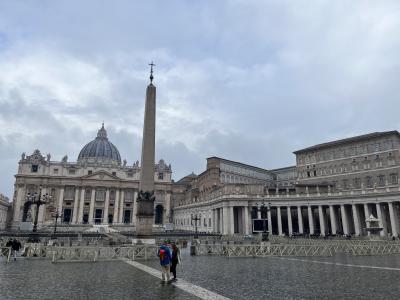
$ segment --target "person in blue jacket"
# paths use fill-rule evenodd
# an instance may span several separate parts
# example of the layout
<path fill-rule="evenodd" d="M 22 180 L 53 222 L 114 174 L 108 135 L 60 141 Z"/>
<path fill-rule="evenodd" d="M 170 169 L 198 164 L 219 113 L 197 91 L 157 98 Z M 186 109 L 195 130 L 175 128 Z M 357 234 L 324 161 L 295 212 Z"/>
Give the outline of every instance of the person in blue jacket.
<path fill-rule="evenodd" d="M 172 257 L 171 250 L 167 245 L 167 244 L 166 240 L 160 247 L 157 254 L 160 260 L 160 264 L 162 269 L 162 280 L 166 282 L 170 281 L 170 266 Z"/>

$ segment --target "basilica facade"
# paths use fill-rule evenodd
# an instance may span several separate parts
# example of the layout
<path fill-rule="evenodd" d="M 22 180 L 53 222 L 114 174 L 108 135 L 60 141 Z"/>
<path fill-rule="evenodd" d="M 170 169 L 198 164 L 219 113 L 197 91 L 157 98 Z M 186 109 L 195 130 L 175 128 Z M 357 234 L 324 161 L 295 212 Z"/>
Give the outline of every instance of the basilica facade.
<path fill-rule="evenodd" d="M 173 185 L 174 223 L 177 229 L 191 231 L 195 230 L 196 224 L 199 231 L 219 233 L 226 235 L 253 233 L 253 219 L 267 219 L 267 230 L 274 235 L 310 234 L 327 235 L 353 235 L 360 236 L 369 234 L 367 218 L 372 215 L 379 220 L 380 235 L 397 237 L 399 233 L 400 205 L 400 187 L 398 178 L 400 171 L 400 135 L 398 131 L 388 131 L 368 134 L 320 144 L 296 151 L 296 165 L 274 170 L 268 170 L 216 157 L 207 158 L 207 169 L 199 175 L 190 174 Z"/>
<path fill-rule="evenodd" d="M 69 161 L 67 155 L 59 161 L 52 160 L 50 154 L 44 155 L 37 149 L 30 155 L 22 154 L 15 180 L 15 191 L 13 197 L 13 209 L 11 229 L 18 230 L 23 222 L 32 222 L 36 213 L 36 205 L 27 205 L 30 196 L 35 195 L 44 199 L 46 203 L 39 206 L 38 219 L 38 227 L 43 228 L 54 225 L 56 212 L 61 216 L 61 230 L 75 230 L 82 231 L 94 224 L 110 225 L 122 231 L 134 231 L 140 175 L 140 168 L 138 160 L 132 165 L 127 165 L 126 160 L 122 161 L 117 147 L 108 139 L 107 132 L 103 125 L 98 131 L 96 138 L 82 148 L 76 161 Z M 154 210 L 155 214 L 154 221 L 155 227 L 170 222 L 171 216 L 172 171 L 170 165 L 161 160 L 154 166 L 155 192 Z"/>

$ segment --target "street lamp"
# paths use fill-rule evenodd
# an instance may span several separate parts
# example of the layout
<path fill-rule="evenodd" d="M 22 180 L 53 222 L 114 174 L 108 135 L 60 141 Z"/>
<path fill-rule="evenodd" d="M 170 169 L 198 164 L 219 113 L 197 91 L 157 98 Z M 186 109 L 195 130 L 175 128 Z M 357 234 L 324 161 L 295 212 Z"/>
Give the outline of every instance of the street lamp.
<path fill-rule="evenodd" d="M 34 205 L 36 205 L 36 208 L 34 221 L 33 232 L 37 232 L 37 227 L 39 211 L 40 206 L 47 203 L 47 202 L 53 197 L 48 194 L 47 193 L 43 195 L 42 194 L 42 187 L 40 184 L 39 189 L 39 193 L 35 192 L 36 193 L 28 193 L 27 198 L 27 202 L 29 206 Z"/>
<path fill-rule="evenodd" d="M 62 213 L 60 213 L 58 207 L 52 215 L 52 216 L 55 220 L 54 227 L 54 234 L 56 234 L 57 226 L 57 220 L 62 217 Z"/>
<path fill-rule="evenodd" d="M 267 230 L 268 214 L 268 213 L 271 209 L 271 203 L 268 203 L 268 205 L 264 204 L 266 203 L 264 202 L 260 203 L 256 203 L 257 205 L 257 210 L 259 214 L 259 218 L 263 220 L 263 226 L 262 237 L 262 241 L 268 241 L 268 237 L 269 233 Z M 264 214 L 267 213 L 267 217 L 265 218 L 261 218 L 263 217 L 262 214 Z M 268 229 L 270 229 L 269 227 Z"/>
<path fill-rule="evenodd" d="M 191 214 L 191 218 L 192 224 L 194 220 L 195 222 L 195 234 L 194 238 L 197 239 L 198 239 L 197 221 L 201 220 L 201 217 L 197 217 L 199 216 L 196 214 L 195 215 Z"/>

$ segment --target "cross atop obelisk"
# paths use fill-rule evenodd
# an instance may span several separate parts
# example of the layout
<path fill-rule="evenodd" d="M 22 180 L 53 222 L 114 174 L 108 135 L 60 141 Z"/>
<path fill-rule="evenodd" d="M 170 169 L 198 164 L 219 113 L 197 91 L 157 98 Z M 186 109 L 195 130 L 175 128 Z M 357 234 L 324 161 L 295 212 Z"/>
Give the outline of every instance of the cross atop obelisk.
<path fill-rule="evenodd" d="M 152 85 L 153 78 L 154 80 L 153 73 L 153 67 L 156 66 L 153 62 L 153 60 L 149 65 L 151 66 L 150 73 L 150 82 Z"/>
<path fill-rule="evenodd" d="M 147 235 L 151 234 L 154 220 L 154 178 L 155 156 L 155 139 L 156 117 L 156 88 L 152 82 L 154 78 L 153 75 L 153 66 L 156 66 L 152 61 L 149 65 L 151 66 L 150 73 L 150 83 L 147 87 L 146 94 L 142 147 L 141 166 L 140 176 L 139 191 L 137 202 L 136 227 L 136 231 L 138 235 Z"/>

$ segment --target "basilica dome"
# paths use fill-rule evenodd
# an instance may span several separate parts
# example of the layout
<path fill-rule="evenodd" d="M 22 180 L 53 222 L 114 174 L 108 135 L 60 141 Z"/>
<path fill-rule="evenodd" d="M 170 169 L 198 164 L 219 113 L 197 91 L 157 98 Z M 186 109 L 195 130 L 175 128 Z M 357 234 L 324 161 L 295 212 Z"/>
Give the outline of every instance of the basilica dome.
<path fill-rule="evenodd" d="M 93 162 L 100 162 L 98 161 L 107 162 L 121 164 L 121 159 L 120 154 L 118 150 L 115 145 L 114 145 L 108 140 L 106 131 L 103 124 L 101 128 L 98 132 L 97 137 L 92 141 L 85 145 L 80 152 L 78 158 L 78 162 L 84 162 L 82 161 Z"/>

